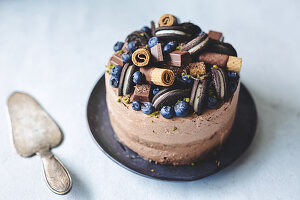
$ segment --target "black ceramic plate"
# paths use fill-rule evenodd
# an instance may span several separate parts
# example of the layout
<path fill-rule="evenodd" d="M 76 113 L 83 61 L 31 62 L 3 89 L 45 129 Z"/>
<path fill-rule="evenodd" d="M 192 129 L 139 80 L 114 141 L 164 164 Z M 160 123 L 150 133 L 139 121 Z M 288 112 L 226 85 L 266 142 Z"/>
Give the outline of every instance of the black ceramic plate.
<path fill-rule="evenodd" d="M 104 76 L 103 75 L 96 85 L 92 92 L 88 103 L 87 112 L 88 121 L 93 138 L 104 153 L 115 162 L 121 166 L 137 174 L 147 177 L 166 180 L 171 180 L 186 181 L 199 179 L 216 173 L 235 161 L 247 148 L 250 144 L 255 134 L 257 122 L 257 114 L 254 102 L 250 94 L 243 84 L 241 84 L 240 93 L 235 122 L 231 134 L 220 153 L 205 160 L 194 163 L 194 165 L 187 165 L 177 166 L 156 164 L 145 160 L 140 157 L 134 152 L 124 145 L 120 143 L 115 139 L 113 130 L 110 124 L 105 97 L 106 96 Z"/>

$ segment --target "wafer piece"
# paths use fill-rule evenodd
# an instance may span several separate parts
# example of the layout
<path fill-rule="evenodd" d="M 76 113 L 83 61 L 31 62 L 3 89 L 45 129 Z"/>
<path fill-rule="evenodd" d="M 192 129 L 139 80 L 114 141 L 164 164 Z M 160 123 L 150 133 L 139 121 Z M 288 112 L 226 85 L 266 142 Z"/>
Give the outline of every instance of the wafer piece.
<path fill-rule="evenodd" d="M 137 49 L 132 55 L 132 61 L 134 65 L 141 67 L 147 66 L 149 64 L 150 58 L 150 54 L 149 50 L 148 50 L 144 48 L 139 48 L 141 49 Z"/>
<path fill-rule="evenodd" d="M 169 86 L 173 84 L 175 79 L 175 75 L 174 75 L 173 71 L 167 69 L 155 68 L 151 73 L 151 82 L 152 82 L 156 85 L 165 86 Z"/>
<path fill-rule="evenodd" d="M 239 73 L 240 73 L 242 63 L 242 59 L 237 57 L 231 56 L 230 55 L 227 63 L 227 68 L 229 71 L 233 71 Z"/>
<path fill-rule="evenodd" d="M 165 14 L 161 16 L 159 20 L 159 25 L 162 26 L 172 26 L 177 24 L 177 18 L 174 16 L 170 14 Z"/>
<path fill-rule="evenodd" d="M 195 77 L 203 75 L 207 74 L 206 73 L 206 68 L 204 62 L 194 62 L 196 63 L 191 63 L 188 65 L 188 69 L 190 74 Z"/>

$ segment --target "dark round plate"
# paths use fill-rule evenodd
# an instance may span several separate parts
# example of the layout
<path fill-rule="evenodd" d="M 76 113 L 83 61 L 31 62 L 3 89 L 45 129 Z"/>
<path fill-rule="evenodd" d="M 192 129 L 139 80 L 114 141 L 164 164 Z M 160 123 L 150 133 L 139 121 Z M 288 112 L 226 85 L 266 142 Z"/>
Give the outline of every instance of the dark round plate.
<path fill-rule="evenodd" d="M 146 177 L 167 180 L 171 180 L 186 181 L 199 179 L 216 173 L 235 161 L 239 157 L 240 157 L 250 144 L 255 134 L 257 122 L 257 114 L 254 102 L 249 92 L 242 83 L 241 86 L 240 93 L 235 122 L 230 136 L 220 152 L 216 155 L 190 165 L 175 166 L 169 165 L 162 165 L 147 161 L 138 156 L 137 154 L 127 147 L 118 142 L 114 137 L 114 133 L 110 123 L 106 102 L 105 79 L 103 75 L 94 88 L 88 101 L 87 114 L 88 121 L 92 135 L 97 144 L 106 155 L 116 163 L 132 172 Z"/>

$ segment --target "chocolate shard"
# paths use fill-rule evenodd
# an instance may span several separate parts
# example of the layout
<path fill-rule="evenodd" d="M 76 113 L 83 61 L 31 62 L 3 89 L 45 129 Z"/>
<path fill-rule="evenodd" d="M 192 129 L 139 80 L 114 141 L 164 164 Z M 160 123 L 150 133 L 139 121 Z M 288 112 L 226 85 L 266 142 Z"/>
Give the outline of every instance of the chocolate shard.
<path fill-rule="evenodd" d="M 218 32 L 216 31 L 210 30 L 208 34 L 208 37 L 211 39 L 223 42 L 224 41 L 224 37 L 222 33 L 223 32 Z"/>
<path fill-rule="evenodd" d="M 216 65 L 220 67 L 226 67 L 229 56 L 224 54 L 220 54 L 211 52 L 208 52 L 204 53 L 200 55 L 198 60 L 207 63 L 205 64 Z"/>
<path fill-rule="evenodd" d="M 170 53 L 169 52 L 169 57 L 168 64 L 172 66 L 182 67 L 190 63 L 191 61 L 191 57 L 189 53 L 190 52 L 177 50 L 175 51 L 174 51 Z"/>
<path fill-rule="evenodd" d="M 141 85 L 136 85 L 134 91 L 134 92 L 131 96 L 131 101 L 135 101 L 134 100 L 142 102 L 150 102 L 150 97 L 151 85 L 147 84 L 143 84 Z"/>
<path fill-rule="evenodd" d="M 156 62 L 162 62 L 164 61 L 162 47 L 161 43 L 158 43 L 150 49 L 151 53 L 152 59 L 151 61 Z"/>
<path fill-rule="evenodd" d="M 123 59 L 122 61 L 122 56 L 120 51 L 117 52 L 116 51 L 110 59 L 110 64 L 123 66 L 124 64 Z"/>

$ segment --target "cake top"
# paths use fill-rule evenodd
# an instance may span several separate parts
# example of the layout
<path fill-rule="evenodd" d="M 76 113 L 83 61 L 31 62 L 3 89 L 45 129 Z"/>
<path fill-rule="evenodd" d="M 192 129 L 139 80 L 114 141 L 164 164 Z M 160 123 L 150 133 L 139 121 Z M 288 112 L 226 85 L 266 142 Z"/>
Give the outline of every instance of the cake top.
<path fill-rule="evenodd" d="M 133 32 L 128 35 L 124 42 L 117 42 L 113 47 L 115 52 L 110 59 L 107 67 L 107 71 L 110 75 L 110 84 L 118 90 L 119 102 L 124 101 L 124 103 L 131 104 L 133 110 L 156 116 L 160 113 L 165 118 L 169 119 L 175 116 L 180 117 L 184 117 L 195 112 L 198 116 L 206 109 L 217 109 L 224 102 L 229 101 L 236 90 L 239 82 L 239 75 L 242 63 L 242 59 L 237 57 L 237 52 L 231 44 L 224 42 L 224 37 L 221 32 L 213 31 L 205 32 L 198 26 L 190 22 L 180 23 L 177 17 L 169 14 L 163 14 L 157 23 L 151 21 L 151 28 L 145 26 L 139 30 Z"/>

